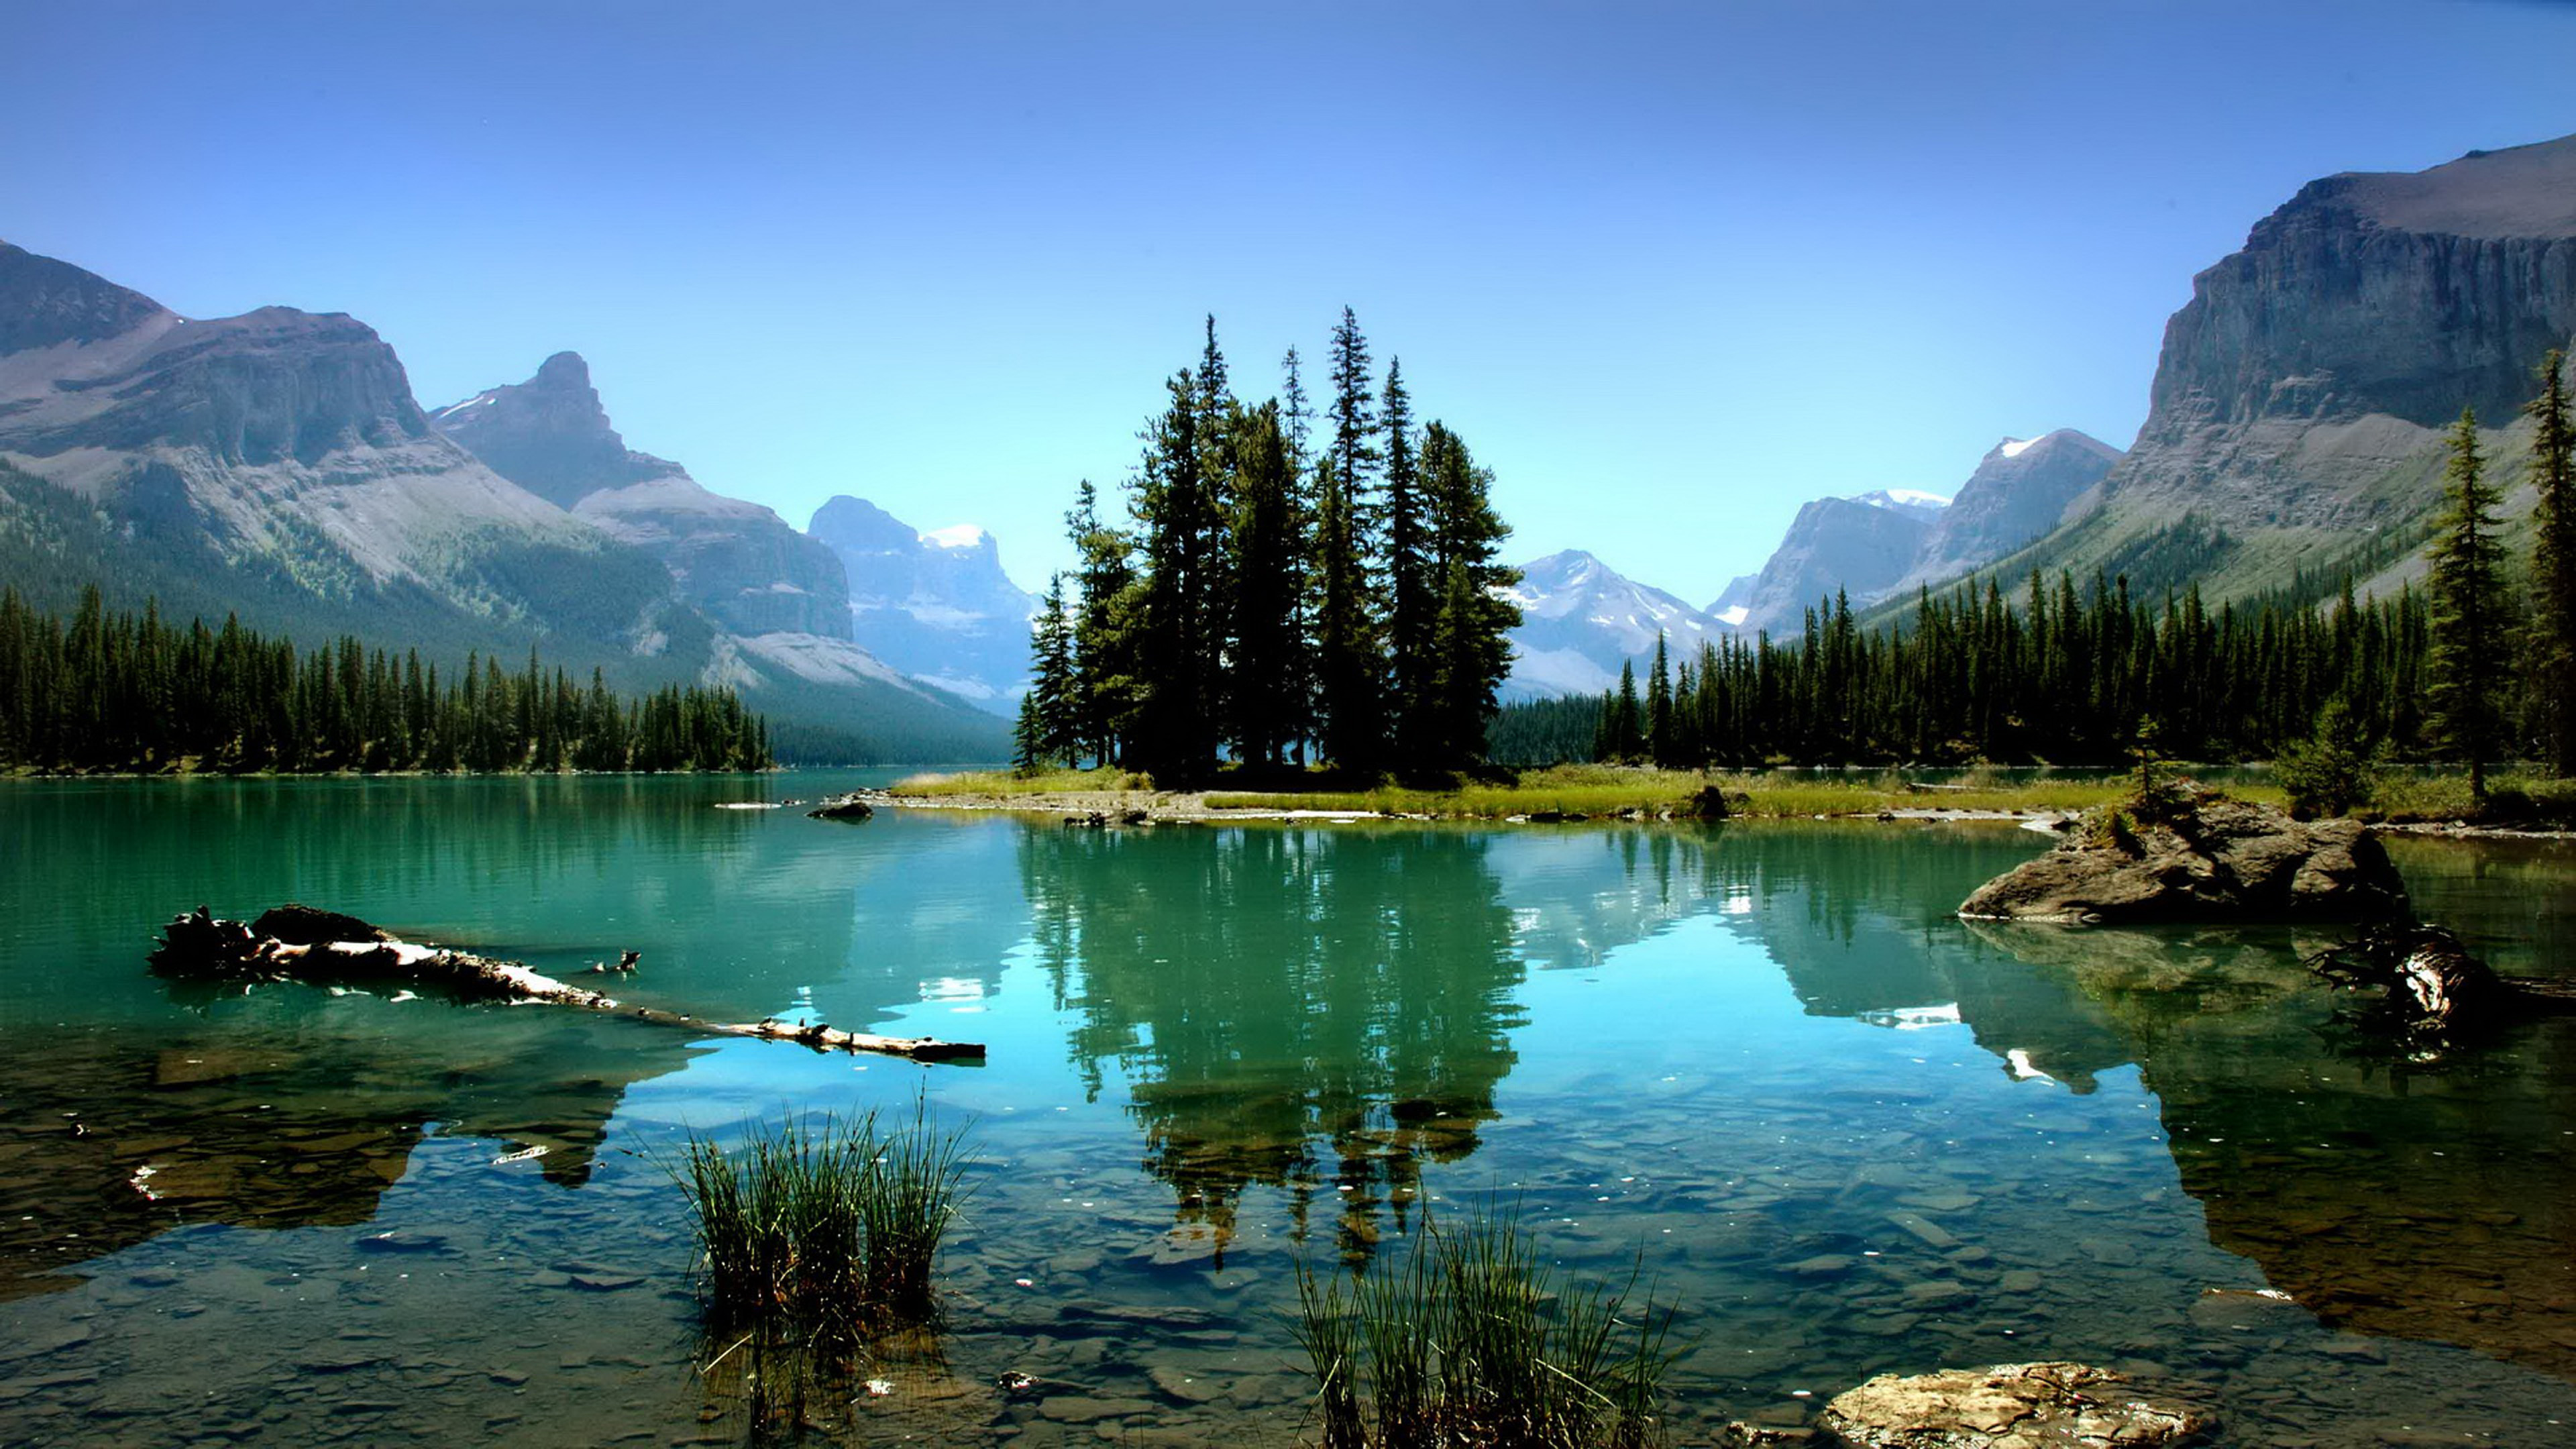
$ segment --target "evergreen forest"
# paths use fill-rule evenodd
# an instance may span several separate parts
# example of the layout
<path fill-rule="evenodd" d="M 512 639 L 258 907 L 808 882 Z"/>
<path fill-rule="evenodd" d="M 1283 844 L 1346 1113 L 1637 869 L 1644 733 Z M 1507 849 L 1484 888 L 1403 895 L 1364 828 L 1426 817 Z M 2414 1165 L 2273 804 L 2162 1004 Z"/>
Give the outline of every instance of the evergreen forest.
<path fill-rule="evenodd" d="M 170 626 L 149 603 L 143 613 L 108 612 L 93 587 L 70 620 L 29 608 L 13 588 L 0 591 L 0 769 L 50 773 L 163 772 L 485 772 L 753 770 L 772 764 L 765 723 L 730 691 L 671 685 L 640 698 L 620 697 L 595 672 L 586 686 L 543 667 L 532 649 L 523 669 L 505 670 L 497 658 L 474 656 L 445 674 L 412 651 L 398 658 L 345 636 L 310 654 L 237 624 Z"/>
<path fill-rule="evenodd" d="M 2553 351 L 2538 366 L 2530 476 L 2536 494 L 2534 546 L 2525 568 L 2500 543 L 2500 488 L 2486 467 L 2476 417 L 2467 410 L 2449 434 L 2444 500 L 2431 534 L 2425 587 L 2359 602 L 2349 579 L 2325 608 L 2304 604 L 2304 590 L 2209 610 L 2195 588 L 2136 599 L 2124 576 L 2047 579 L 2034 571 L 2016 599 L 1992 583 L 1939 598 L 1921 590 L 1909 619 L 1864 631 L 1841 596 L 1807 609 L 1800 638 L 1709 641 L 1677 661 L 1661 639 L 1642 682 L 1631 665 L 1603 697 L 1515 704 L 1496 717 L 1488 746 L 1495 761 L 1518 765 L 1587 760 L 1648 762 L 1675 768 L 1973 761 L 2113 764 L 2144 744 L 2165 755 L 2213 762 L 2286 758 L 2322 748 L 2357 757 L 2464 762 L 2477 797 L 2490 760 L 2523 754 L 2564 776 L 2576 768 L 2576 428 L 2571 428 L 2562 354 Z"/>
<path fill-rule="evenodd" d="M 1479 764 L 1510 655 L 1506 634 L 1521 618 L 1505 591 L 1519 576 L 1497 560 L 1508 529 L 1491 506 L 1492 475 L 1441 420 L 1418 424 L 1399 360 L 1390 358 L 1380 382 L 1354 315 L 1346 307 L 1330 338 L 1328 396 L 1320 414 L 1310 407 L 1295 349 L 1284 356 L 1280 393 L 1255 405 L 1237 397 L 1210 317 L 1200 360 L 1167 380 L 1167 406 L 1147 420 L 1122 522 L 1102 517 L 1097 489 L 1082 481 L 1067 525 L 1080 562 L 1072 578 L 1052 578 L 1033 629 L 1034 681 L 1016 725 L 1017 763 L 1024 771 L 1088 761 L 1146 771 L 1164 785 L 1206 780 L 1227 757 L 1254 771 L 1319 761 L 1348 777 L 1435 777 Z"/>

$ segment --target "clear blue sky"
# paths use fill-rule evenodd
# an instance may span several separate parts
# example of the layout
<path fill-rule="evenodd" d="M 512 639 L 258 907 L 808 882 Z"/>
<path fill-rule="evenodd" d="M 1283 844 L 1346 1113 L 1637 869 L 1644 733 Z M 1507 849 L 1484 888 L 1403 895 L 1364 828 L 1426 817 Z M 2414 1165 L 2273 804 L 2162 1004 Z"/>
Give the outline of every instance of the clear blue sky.
<path fill-rule="evenodd" d="M 2204 268 L 2307 179 L 2344 169 L 2406 169 L 2576 130 L 2576 8 L 2484 0 L 2348 3 L 1231 4 L 194 3 L 16 0 L 0 25 L 12 61 L 0 136 L 0 238 L 82 264 L 199 317 L 276 303 L 356 314 L 395 344 L 427 406 L 527 376 L 553 350 L 582 351 L 628 441 L 802 524 L 822 498 L 851 491 L 924 528 L 982 522 L 1024 585 L 1066 560 L 1057 525 L 1076 479 L 1123 480 L 1163 376 L 1195 359 L 1202 314 L 1216 313 L 1240 392 L 1268 392 L 1292 342 L 1318 388 L 1327 327 L 1347 302 L 1380 356 L 1399 355 L 1422 414 L 1447 419 L 1496 472 L 1516 558 L 1576 546 L 1699 604 L 1766 555 L 1803 499 L 1888 485 L 1951 491 L 1998 437 L 2073 425 L 2125 446 L 2141 422 L 2162 324 Z"/>

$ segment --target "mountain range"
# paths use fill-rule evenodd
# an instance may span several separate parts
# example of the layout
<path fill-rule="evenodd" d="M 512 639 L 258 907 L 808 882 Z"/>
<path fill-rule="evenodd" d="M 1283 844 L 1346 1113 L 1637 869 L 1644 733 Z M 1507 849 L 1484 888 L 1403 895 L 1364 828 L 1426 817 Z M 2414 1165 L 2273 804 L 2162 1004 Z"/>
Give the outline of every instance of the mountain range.
<path fill-rule="evenodd" d="M 732 684 L 776 721 L 790 752 L 846 758 L 996 758 L 1006 748 L 999 722 L 1026 683 L 1029 597 L 1003 573 L 995 540 L 978 528 L 915 529 L 858 497 L 833 497 L 800 533 L 768 508 L 708 490 L 678 464 L 627 447 L 577 353 L 554 354 L 530 377 L 424 412 L 393 349 L 353 317 L 269 306 L 231 318 L 190 319 L 79 267 L 0 243 L 0 572 L 39 605 L 66 608 L 95 580 L 115 604 L 243 620 L 310 640 L 338 632 L 435 656 L 526 651 L 629 687 L 686 680 Z M 2540 354 L 2576 335 L 2576 136 L 2402 173 L 2347 173 L 2313 182 L 2253 228 L 2244 247 L 2202 272 L 2166 330 L 2145 424 L 2127 453 L 2071 429 L 1997 443 L 1951 495 L 1901 488 L 1808 502 L 1768 562 L 1698 609 L 1574 549 L 1523 564 L 1509 696 L 1598 691 L 1666 636 L 1680 653 L 1731 633 L 1794 632 L 1811 606 L 1836 594 L 1888 618 L 1916 591 L 2059 570 L 2123 575 L 2140 591 L 2197 583 L 2209 600 L 2319 595 L 2347 575 L 2371 592 L 2415 579 L 2439 494 L 2443 426 L 2472 404 L 2491 430 L 2499 477 L 2514 477 L 2529 428 L 2514 421 Z M 2508 494 L 2515 529 L 2530 492 Z"/>
<path fill-rule="evenodd" d="M 418 405 L 394 350 L 355 318 L 273 307 L 213 320 L 186 319 L 141 294 L 69 264 L 0 243 L 0 574 L 38 605 L 65 609 L 94 581 L 115 605 L 243 620 L 312 643 L 337 632 L 435 657 L 541 649 L 549 662 L 633 688 L 683 680 L 731 684 L 771 718 L 784 752 L 847 759 L 997 758 L 1006 745 L 991 715 L 885 664 L 854 643 L 840 559 L 763 508 L 708 492 L 676 465 L 628 449 L 611 426 L 579 356 L 558 353 L 532 377 L 429 414 Z"/>
<path fill-rule="evenodd" d="M 1855 609 L 1960 576 L 2022 548 L 2054 527 L 2069 504 L 2098 482 L 2120 453 L 2076 430 L 2062 429 L 2030 440 L 2005 439 L 1988 453 L 1953 496 L 1894 488 L 1806 503 L 1761 572 L 1736 578 L 1705 609 L 1693 609 L 1670 593 L 1627 579 L 1587 552 L 1564 552 L 1525 564 L 1515 598 L 1524 610 L 1506 695 L 1515 699 L 1598 692 L 1615 684 L 1621 665 L 1650 661 L 1659 630 L 1678 659 L 1696 654 L 1700 642 L 1735 635 L 1798 632 L 1808 611 L 1842 593 Z"/>
<path fill-rule="evenodd" d="M 2487 431 L 2492 476 L 2506 483 L 2507 546 L 2525 548 L 2532 492 L 2520 475 L 2530 427 L 2518 417 L 2543 354 L 2576 338 L 2576 136 L 2478 153 L 2416 173 L 2344 173 L 2312 182 L 2253 228 L 2244 246 L 2195 277 L 2191 300 L 2168 321 L 2143 427 L 2126 453 L 2071 429 L 1997 444 L 1945 507 L 1892 491 L 1808 503 L 1769 562 L 1681 622 L 1689 631 L 1795 631 L 1809 607 L 1841 590 L 1873 622 L 1895 619 L 1918 589 L 2018 583 L 2033 570 L 2125 577 L 2137 593 L 2196 585 L 2210 604 L 2261 596 L 2312 603 L 2350 578 L 2365 596 L 2418 581 L 2441 496 L 2445 428 L 2472 406 Z M 1514 687 L 1524 694 L 1583 688 L 1653 651 L 1628 614 L 1590 601 L 1673 597 L 1594 565 L 1578 579 L 1539 560 L 1522 592 L 1538 626 L 1524 628 Z M 1548 581 L 1563 578 L 1564 600 L 1550 598 Z"/>

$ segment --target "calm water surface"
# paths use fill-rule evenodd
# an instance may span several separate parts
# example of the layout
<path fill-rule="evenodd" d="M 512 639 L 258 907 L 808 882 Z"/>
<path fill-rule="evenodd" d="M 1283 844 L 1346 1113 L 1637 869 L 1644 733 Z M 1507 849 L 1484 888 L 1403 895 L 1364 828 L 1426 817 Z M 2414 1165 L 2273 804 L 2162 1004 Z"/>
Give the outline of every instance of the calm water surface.
<path fill-rule="evenodd" d="M 21 783 L 0 786 L 0 1443 L 738 1443 L 754 1429 L 742 1368 L 698 1332 L 681 1202 L 656 1163 L 687 1127 L 723 1131 L 791 1107 L 909 1106 L 972 1127 L 971 1213 L 946 1260 L 948 1332 L 887 1350 L 876 1393 L 819 1395 L 803 1409 L 819 1437 L 971 1443 L 1293 1442 L 1312 1427 L 1286 1331 L 1296 1262 L 1368 1261 L 1447 1205 L 1508 1199 L 1574 1272 L 1644 1277 L 1680 1311 L 1674 1440 L 1699 1443 L 1727 1417 L 1791 1421 L 1870 1373 L 2048 1356 L 2116 1365 L 2217 1408 L 2233 1445 L 2562 1444 L 2576 1424 L 2576 1021 L 2532 1024 L 2450 1063 L 2388 1062 L 2339 1031 L 2285 931 L 2149 933 L 1966 926 L 1946 914 L 1974 884 L 2048 843 L 2027 831 L 1955 826 L 1180 828 L 1103 834 L 986 815 L 888 813 L 856 827 L 716 803 L 823 792 L 859 779 Z M 159 983 L 142 963 L 157 922 L 198 902 L 241 916 L 295 898 L 562 973 L 635 947 L 645 966 L 622 996 L 726 1019 L 811 1013 L 838 1025 L 986 1041 L 982 1069 L 815 1055 L 784 1044 L 704 1041 L 544 1007 L 475 1009 L 281 986 L 210 1000 Z M 2513 971 L 2566 973 L 2576 937 L 2576 851 L 2421 843 L 2398 850 L 2419 902 Z"/>

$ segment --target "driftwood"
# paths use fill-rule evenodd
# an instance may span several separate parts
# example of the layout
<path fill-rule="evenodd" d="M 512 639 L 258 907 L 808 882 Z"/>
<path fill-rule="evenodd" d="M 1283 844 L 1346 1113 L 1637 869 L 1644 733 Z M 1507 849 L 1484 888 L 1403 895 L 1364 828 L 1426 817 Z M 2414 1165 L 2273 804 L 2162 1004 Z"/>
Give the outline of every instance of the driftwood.
<path fill-rule="evenodd" d="M 204 906 L 171 920 L 149 961 L 163 975 L 199 982 L 239 984 L 291 980 L 319 986 L 403 988 L 466 1002 L 561 1005 L 613 1014 L 622 1018 L 699 1033 L 795 1042 L 817 1050 L 884 1053 L 926 1062 L 984 1058 L 984 1045 L 844 1032 L 820 1023 L 800 1025 L 772 1020 L 751 1024 L 722 1023 L 629 1003 L 543 975 L 520 963 L 400 941 L 356 918 L 294 905 L 267 912 L 251 925 L 215 917 Z M 609 970 L 633 970 L 634 953 L 630 952 Z"/>

